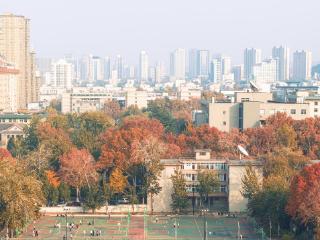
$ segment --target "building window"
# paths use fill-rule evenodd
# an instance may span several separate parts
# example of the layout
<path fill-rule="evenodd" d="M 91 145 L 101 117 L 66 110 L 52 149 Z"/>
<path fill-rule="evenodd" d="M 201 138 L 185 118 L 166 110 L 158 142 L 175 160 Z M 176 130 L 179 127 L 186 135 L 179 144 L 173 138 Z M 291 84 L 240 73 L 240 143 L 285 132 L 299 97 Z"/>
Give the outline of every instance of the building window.
<path fill-rule="evenodd" d="M 301 109 L 301 114 L 305 115 L 306 113 L 306 109 Z"/>
<path fill-rule="evenodd" d="M 265 110 L 264 109 L 260 109 L 260 115 L 264 115 L 265 114 Z"/>
<path fill-rule="evenodd" d="M 296 114 L 296 109 L 291 109 L 290 112 L 292 114 Z"/>
<path fill-rule="evenodd" d="M 314 105 L 318 105 L 318 102 L 314 102 Z"/>
<path fill-rule="evenodd" d="M 226 113 L 226 111 L 223 111 L 223 115 L 227 114 Z"/>
<path fill-rule="evenodd" d="M 275 110 L 270 110 L 270 115 L 271 115 L 275 114 Z"/>
<path fill-rule="evenodd" d="M 200 156 L 205 156 L 206 154 L 206 152 L 200 152 Z"/>
<path fill-rule="evenodd" d="M 226 126 L 226 121 L 223 121 L 223 125 Z"/>
<path fill-rule="evenodd" d="M 316 108 L 315 107 L 314 112 L 318 112 L 318 109 Z"/>
<path fill-rule="evenodd" d="M 241 98 L 241 102 L 249 102 L 249 98 Z"/>

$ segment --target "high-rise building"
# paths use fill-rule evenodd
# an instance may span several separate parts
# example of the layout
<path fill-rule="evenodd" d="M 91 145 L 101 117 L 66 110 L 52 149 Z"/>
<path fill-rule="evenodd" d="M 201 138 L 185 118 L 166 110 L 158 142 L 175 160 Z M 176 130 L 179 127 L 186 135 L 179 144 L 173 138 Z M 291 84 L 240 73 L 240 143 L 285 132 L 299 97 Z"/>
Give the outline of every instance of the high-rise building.
<path fill-rule="evenodd" d="M 148 80 L 149 63 L 148 56 L 146 52 L 145 51 L 141 51 L 140 53 L 139 64 L 139 77 L 140 83 L 143 83 L 148 82 L 149 78 Z"/>
<path fill-rule="evenodd" d="M 171 76 L 178 80 L 183 80 L 185 79 L 186 69 L 186 54 L 185 49 L 179 48 L 172 53 L 171 52 L 170 64 L 170 68 Z"/>
<path fill-rule="evenodd" d="M 196 78 L 198 75 L 198 69 L 197 71 L 198 65 L 198 50 L 196 49 L 190 49 L 189 51 L 189 55 L 188 72 L 188 77 L 191 79 Z"/>
<path fill-rule="evenodd" d="M 244 52 L 244 68 L 245 78 L 247 81 L 251 79 L 252 79 L 253 70 L 253 66 L 257 64 L 261 63 L 261 50 L 259 49 L 249 48 L 251 49 L 246 48 Z"/>
<path fill-rule="evenodd" d="M 109 58 L 108 56 L 104 58 L 103 61 L 103 78 L 104 80 L 108 80 L 110 78 L 111 72 L 111 65 L 110 56 Z"/>
<path fill-rule="evenodd" d="M 70 89 L 72 86 L 72 78 L 73 80 L 72 73 L 73 75 L 72 70 L 73 68 L 71 63 L 68 63 L 65 59 L 61 59 L 56 62 L 52 64 L 51 75 L 51 82 L 52 86 Z"/>
<path fill-rule="evenodd" d="M 96 56 L 90 56 L 89 63 L 89 75 L 88 82 L 91 83 L 95 83 L 98 81 L 103 80 L 103 65 L 100 57 Z"/>
<path fill-rule="evenodd" d="M 210 61 L 210 67 L 209 76 L 210 82 L 217 83 L 221 83 L 222 79 L 221 68 L 221 63 L 220 58 L 215 58 Z"/>
<path fill-rule="evenodd" d="M 310 80 L 311 78 L 312 58 L 312 52 L 310 51 L 301 50 L 303 51 L 298 51 L 294 52 L 293 57 L 293 80 L 303 81 L 304 80 Z"/>
<path fill-rule="evenodd" d="M 236 83 L 238 83 L 244 79 L 244 65 L 240 64 L 242 65 L 237 65 L 233 66 L 232 71 L 232 72 L 234 75 L 234 79 Z"/>
<path fill-rule="evenodd" d="M 290 49 L 285 46 L 282 46 L 278 47 L 273 47 L 272 52 L 272 57 L 275 59 L 277 59 L 277 80 L 280 81 L 285 81 L 289 80 L 289 73 L 290 55 Z"/>
<path fill-rule="evenodd" d="M 162 63 L 161 62 L 157 62 L 155 69 L 155 83 L 160 83 L 162 80 L 164 73 L 164 67 Z"/>
<path fill-rule="evenodd" d="M 220 56 L 221 66 L 221 74 L 223 75 L 227 75 L 231 73 L 231 57 L 223 55 Z"/>
<path fill-rule="evenodd" d="M 118 79 L 122 79 L 123 77 L 123 60 L 121 55 L 117 55 L 116 59 L 115 64 L 114 70 L 116 70 L 118 75 L 117 77 Z"/>
<path fill-rule="evenodd" d="M 0 55 L 0 105 L 0 109 L 1 111 L 10 112 L 16 112 L 18 107 L 17 86 L 17 77 L 19 73 L 19 72 L 12 64 L 8 63 L 4 57 Z"/>
<path fill-rule="evenodd" d="M 36 82 L 40 79 L 36 77 L 35 72 L 35 63 L 34 52 L 31 51 L 30 46 L 30 42 L 29 27 L 30 21 L 23 16 L 19 16 L 11 14 L 0 15 L 0 54 L 4 56 L 9 62 L 13 63 L 15 67 L 20 71 L 17 77 L 17 88 L 18 104 L 18 108 L 26 108 L 27 104 L 38 100 L 39 84 Z"/>
<path fill-rule="evenodd" d="M 254 80 L 259 84 L 269 84 L 273 83 L 277 81 L 277 60 L 275 59 L 266 59 L 260 63 L 253 66 L 252 79 L 253 80 Z"/>
<path fill-rule="evenodd" d="M 197 71 L 198 77 L 205 80 L 208 79 L 209 73 L 209 66 L 210 54 L 208 50 L 200 50 L 198 51 L 197 62 Z"/>

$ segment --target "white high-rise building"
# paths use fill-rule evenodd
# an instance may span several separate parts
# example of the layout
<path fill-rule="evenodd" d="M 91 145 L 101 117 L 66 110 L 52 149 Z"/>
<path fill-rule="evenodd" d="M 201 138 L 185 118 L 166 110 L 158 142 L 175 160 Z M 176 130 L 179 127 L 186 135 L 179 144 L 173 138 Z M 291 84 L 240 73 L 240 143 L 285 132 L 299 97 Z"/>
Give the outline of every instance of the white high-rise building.
<path fill-rule="evenodd" d="M 202 79 L 207 79 L 209 75 L 209 62 L 210 58 L 209 56 L 210 54 L 208 50 L 199 50 L 198 52 L 197 63 L 198 77 Z"/>
<path fill-rule="evenodd" d="M 210 73 L 209 71 L 210 77 L 209 75 L 210 82 L 217 83 L 221 83 L 222 81 L 221 67 L 221 63 L 220 58 L 215 58 L 210 61 Z"/>
<path fill-rule="evenodd" d="M 103 78 L 104 80 L 108 80 L 110 78 L 111 72 L 111 65 L 110 56 L 109 58 L 108 56 L 104 58 L 103 61 Z"/>
<path fill-rule="evenodd" d="M 301 50 L 303 51 L 298 51 L 294 52 L 293 57 L 293 80 L 303 81 L 304 80 L 310 80 L 311 78 L 312 58 L 312 52 L 310 51 Z"/>
<path fill-rule="evenodd" d="M 114 70 L 116 70 L 118 75 L 117 78 L 118 79 L 122 79 L 123 77 L 123 60 L 121 55 L 117 55 L 115 63 Z"/>
<path fill-rule="evenodd" d="M 140 54 L 139 65 L 140 83 L 143 83 L 148 82 L 149 78 L 148 80 L 149 63 L 148 56 L 146 52 L 145 51 L 141 51 Z"/>
<path fill-rule="evenodd" d="M 252 80 L 259 84 L 269 84 L 273 83 L 277 81 L 277 60 L 275 59 L 266 59 L 260 63 L 253 66 Z"/>
<path fill-rule="evenodd" d="M 221 74 L 223 75 L 227 75 L 231 73 L 231 57 L 223 55 L 222 54 L 220 58 L 221 64 Z"/>
<path fill-rule="evenodd" d="M 261 49 L 250 48 L 246 48 L 244 52 L 244 68 L 245 78 L 247 81 L 251 79 L 252 79 L 253 69 L 254 65 L 261 63 Z"/>
<path fill-rule="evenodd" d="M 278 69 L 277 70 L 277 80 L 281 81 L 285 81 L 289 80 L 289 73 L 290 55 L 290 49 L 285 46 L 281 46 L 279 47 L 273 47 L 272 52 L 272 57 L 277 60 Z"/>
<path fill-rule="evenodd" d="M 89 75 L 88 82 L 91 83 L 95 83 L 96 81 L 103 80 L 103 64 L 100 57 L 96 56 L 90 56 L 89 61 Z"/>
<path fill-rule="evenodd" d="M 185 79 L 186 69 L 186 53 L 185 49 L 179 48 L 172 53 L 171 52 L 170 65 L 171 76 L 178 80 L 183 80 Z"/>
<path fill-rule="evenodd" d="M 68 63 L 65 59 L 61 59 L 54 63 L 52 63 L 51 72 L 51 85 L 55 87 L 60 87 L 70 89 L 72 86 L 72 76 L 73 68 L 71 63 Z"/>

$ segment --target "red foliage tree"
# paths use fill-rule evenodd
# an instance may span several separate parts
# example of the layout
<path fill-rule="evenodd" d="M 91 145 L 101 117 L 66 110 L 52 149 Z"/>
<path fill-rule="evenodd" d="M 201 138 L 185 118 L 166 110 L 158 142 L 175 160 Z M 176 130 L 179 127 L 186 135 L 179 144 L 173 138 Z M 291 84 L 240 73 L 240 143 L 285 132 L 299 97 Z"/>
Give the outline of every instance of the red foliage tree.
<path fill-rule="evenodd" d="M 77 192 L 77 200 L 79 200 L 79 192 L 80 188 L 86 185 L 89 187 L 93 183 L 97 181 L 98 176 L 96 171 L 94 159 L 92 155 L 85 149 L 80 150 L 76 148 L 72 148 L 68 153 L 63 154 L 60 158 L 60 162 L 61 166 L 59 172 L 60 177 L 61 175 L 61 180 L 72 186 L 76 188 Z"/>
<path fill-rule="evenodd" d="M 311 223 L 316 226 L 317 237 L 320 237 L 320 201 L 319 203 L 320 195 L 320 162 L 306 167 L 301 171 L 301 173 L 294 178 L 291 184 L 290 191 L 290 195 L 287 206 L 287 213 L 295 219 L 305 224 Z"/>

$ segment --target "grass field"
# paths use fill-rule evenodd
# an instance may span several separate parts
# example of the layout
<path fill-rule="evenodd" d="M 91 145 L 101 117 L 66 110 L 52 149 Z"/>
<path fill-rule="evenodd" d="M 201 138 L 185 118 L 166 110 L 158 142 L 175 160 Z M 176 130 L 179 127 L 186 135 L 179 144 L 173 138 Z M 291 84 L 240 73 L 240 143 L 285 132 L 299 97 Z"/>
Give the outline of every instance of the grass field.
<path fill-rule="evenodd" d="M 191 240 L 203 239 L 204 230 L 205 226 L 203 217 L 183 216 L 174 217 L 160 216 L 130 216 L 111 216 L 110 220 L 107 216 L 97 216 L 93 217 L 83 216 L 68 216 L 68 222 L 80 226 L 77 228 L 67 230 L 68 239 L 77 239 L 128 239 L 132 240 L 145 239 L 161 239 L 165 240 L 168 239 Z M 238 235 L 241 234 L 243 239 L 254 240 L 262 239 L 261 234 L 255 233 L 253 226 L 245 218 L 211 217 L 206 217 L 207 221 L 207 239 L 224 240 L 238 239 Z M 65 217 L 53 217 L 47 216 L 30 225 L 27 229 L 19 238 L 24 240 L 36 238 L 32 236 L 33 226 L 39 231 L 39 239 L 63 239 L 66 233 L 66 221 Z M 90 236 L 90 231 L 101 231 L 101 236 Z M 54 228 L 55 223 L 60 223 L 62 228 Z M 83 224 L 80 225 L 80 219 Z"/>

